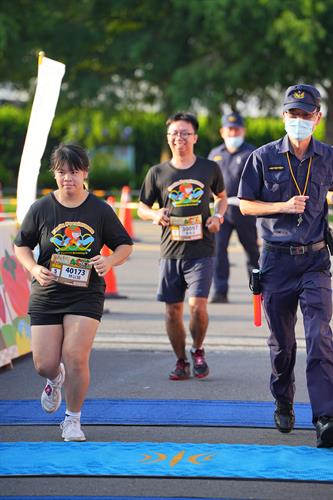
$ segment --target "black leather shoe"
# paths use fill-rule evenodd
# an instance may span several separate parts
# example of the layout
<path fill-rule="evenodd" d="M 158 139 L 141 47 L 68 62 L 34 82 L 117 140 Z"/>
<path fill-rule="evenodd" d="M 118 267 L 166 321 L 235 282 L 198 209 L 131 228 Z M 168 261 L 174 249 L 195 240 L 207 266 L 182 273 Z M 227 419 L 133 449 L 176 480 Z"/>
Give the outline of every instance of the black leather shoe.
<path fill-rule="evenodd" d="M 327 416 L 323 416 L 318 419 L 316 424 L 317 442 L 317 448 L 333 448 L 333 417 Z"/>
<path fill-rule="evenodd" d="M 282 433 L 288 433 L 292 431 L 294 427 L 295 420 L 295 416 L 292 403 L 275 401 L 276 409 L 274 413 L 274 419 L 276 428 Z"/>
<path fill-rule="evenodd" d="M 216 293 L 209 299 L 209 303 L 228 303 L 228 298 L 226 293 Z"/>

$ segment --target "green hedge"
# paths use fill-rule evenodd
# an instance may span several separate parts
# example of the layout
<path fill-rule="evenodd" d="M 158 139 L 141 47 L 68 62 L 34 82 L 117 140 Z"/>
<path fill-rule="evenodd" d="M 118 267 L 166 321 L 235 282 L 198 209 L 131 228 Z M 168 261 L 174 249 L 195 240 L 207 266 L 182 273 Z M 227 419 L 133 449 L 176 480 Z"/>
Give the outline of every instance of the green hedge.
<path fill-rule="evenodd" d="M 103 111 L 86 109 L 75 109 L 68 112 L 56 115 L 49 136 L 45 152 L 43 156 L 38 183 L 38 188 L 54 187 L 54 181 L 48 169 L 50 153 L 59 142 L 76 142 L 87 148 L 91 152 L 102 146 L 132 144 L 135 149 L 135 172 L 117 170 L 106 164 L 105 158 L 101 155 L 93 161 L 90 174 L 90 187 L 96 189 L 103 189 L 111 192 L 118 189 L 125 184 L 129 184 L 133 189 L 139 188 L 146 172 L 150 166 L 159 162 L 162 154 L 170 154 L 165 140 L 165 126 L 166 116 L 159 113 L 151 113 L 123 111 L 111 116 Z M 15 189 L 20 161 L 30 113 L 30 109 L 23 109 L 8 105 L 2 105 L 0 109 L 0 180 L 4 189 L 8 188 Z M 283 124 L 281 118 L 250 118 L 246 120 L 247 132 L 247 141 L 258 147 L 280 137 L 284 134 Z M 221 139 L 219 134 L 220 122 L 220 116 L 200 116 L 199 140 L 196 147 L 197 154 L 207 156 L 211 148 L 220 143 Z M 318 139 L 323 140 L 325 133 L 325 126 L 323 121 L 317 129 L 315 135 Z"/>
<path fill-rule="evenodd" d="M 29 117 L 29 112 L 13 106 L 8 105 L 0 106 L 0 181 L 4 188 L 15 186 L 19 169 L 20 161 L 25 139 Z"/>

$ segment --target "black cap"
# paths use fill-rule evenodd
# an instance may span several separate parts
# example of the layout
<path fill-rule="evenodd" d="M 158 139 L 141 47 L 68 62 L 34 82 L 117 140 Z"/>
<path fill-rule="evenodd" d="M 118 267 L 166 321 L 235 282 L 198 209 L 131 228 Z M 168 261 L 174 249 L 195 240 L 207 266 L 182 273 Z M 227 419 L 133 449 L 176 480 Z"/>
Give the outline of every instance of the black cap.
<path fill-rule="evenodd" d="M 222 127 L 235 127 L 237 128 L 244 127 L 244 122 L 242 116 L 238 113 L 237 114 L 236 112 L 225 115 L 222 116 Z"/>
<path fill-rule="evenodd" d="M 285 94 L 283 108 L 283 112 L 292 109 L 301 109 L 307 112 L 312 112 L 320 108 L 321 100 L 321 96 L 318 90 L 313 86 L 305 84 L 298 84 L 300 85 L 289 86 Z"/>

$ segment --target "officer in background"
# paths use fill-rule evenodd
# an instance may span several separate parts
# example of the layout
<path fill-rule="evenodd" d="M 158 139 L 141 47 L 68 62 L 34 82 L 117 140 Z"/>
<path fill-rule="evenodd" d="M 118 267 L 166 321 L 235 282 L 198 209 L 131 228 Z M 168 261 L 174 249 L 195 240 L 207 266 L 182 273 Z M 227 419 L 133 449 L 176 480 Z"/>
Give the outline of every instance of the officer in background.
<path fill-rule="evenodd" d="M 317 447 L 333 448 L 333 347 L 330 323 L 332 313 L 331 264 L 326 242 L 327 234 L 327 212 L 326 194 L 333 183 L 333 147 L 313 139 L 312 135 L 321 118 L 320 106 L 321 100 L 319 91 L 314 86 L 301 84 L 289 87 L 284 95 L 283 118 L 286 134 L 283 138 L 265 145 L 253 152 L 246 163 L 239 186 L 240 208 L 243 214 L 259 216 L 264 244 L 260 261 L 264 310 L 270 331 L 269 343 L 272 369 L 270 387 L 276 402 L 274 417 L 276 426 L 280 432 L 287 433 L 293 429 L 295 418 L 293 408 L 295 389 L 294 369 L 296 357 L 295 326 L 299 304 L 303 317 L 307 354 L 306 377 L 313 418 L 317 433 Z"/>
<path fill-rule="evenodd" d="M 223 175 L 228 196 L 228 206 L 221 230 L 215 235 L 216 241 L 216 256 L 214 264 L 214 271 L 213 282 L 214 288 L 210 303 L 228 303 L 228 285 L 230 270 L 228 255 L 228 245 L 233 230 L 237 231 L 238 238 L 246 253 L 247 261 L 247 268 L 249 273 L 258 266 L 259 253 L 257 239 L 256 218 L 251 216 L 243 216 L 240 211 L 237 195 L 241 175 L 245 164 L 250 154 L 256 148 L 244 141 L 246 132 L 243 119 L 239 113 L 230 113 L 222 117 L 222 125 L 220 133 L 224 142 L 212 150 L 209 155 L 209 159 L 213 160 L 219 165 Z"/>

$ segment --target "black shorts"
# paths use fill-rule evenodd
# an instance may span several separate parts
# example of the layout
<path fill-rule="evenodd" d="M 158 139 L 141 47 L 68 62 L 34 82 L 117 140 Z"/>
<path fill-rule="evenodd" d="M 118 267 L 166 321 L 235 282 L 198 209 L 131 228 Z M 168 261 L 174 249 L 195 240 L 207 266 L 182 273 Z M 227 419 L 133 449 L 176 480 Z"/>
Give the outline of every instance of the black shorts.
<path fill-rule="evenodd" d="M 31 325 L 41 325 L 62 324 L 65 315 L 73 315 L 89 317 L 100 321 L 103 313 L 105 296 L 104 293 L 104 287 L 91 287 L 87 288 L 73 287 L 67 285 L 57 284 L 53 286 L 43 288 L 33 282 L 28 311 L 31 319 Z"/>
<path fill-rule="evenodd" d="M 30 324 L 31 326 L 54 325 L 63 324 L 64 316 L 69 314 L 87 317 L 89 317 L 100 321 L 101 317 L 99 314 L 90 313 L 79 312 L 81 313 L 62 313 L 54 314 L 30 313 Z"/>

